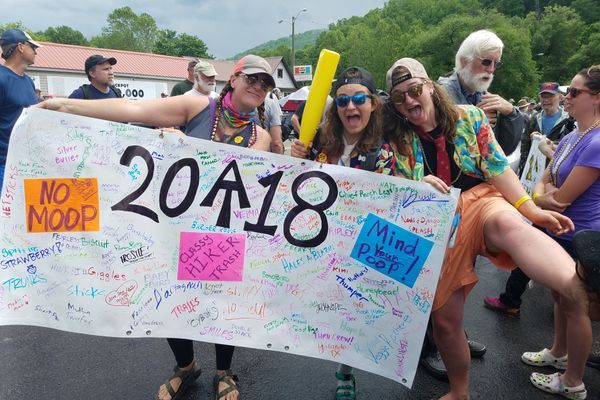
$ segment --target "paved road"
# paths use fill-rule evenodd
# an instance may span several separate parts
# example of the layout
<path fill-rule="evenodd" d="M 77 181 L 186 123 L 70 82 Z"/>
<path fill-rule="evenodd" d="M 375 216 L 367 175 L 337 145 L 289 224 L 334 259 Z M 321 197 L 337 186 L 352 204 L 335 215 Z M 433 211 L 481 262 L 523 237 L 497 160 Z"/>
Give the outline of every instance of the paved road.
<path fill-rule="evenodd" d="M 67 333 L 41 328 L 21 327 L 0 327 L 0 400 L 63 400 L 152 399 L 159 385 L 169 374 L 174 362 L 166 342 L 161 339 L 115 339 Z M 490 348 L 483 359 L 473 361 L 472 374 L 472 399 L 556 399 L 536 389 L 528 382 L 528 375 L 535 369 L 520 363 L 519 358 L 523 351 L 537 350 L 550 345 L 552 337 L 552 305 L 549 293 L 538 285 L 528 291 L 520 319 L 511 319 L 497 315 L 481 306 L 483 296 L 497 293 L 503 287 L 507 274 L 481 262 L 477 266 L 481 281 L 469 298 L 466 310 L 467 329 L 471 337 L 483 341 Z M 335 363 L 282 353 L 239 348 L 234 357 L 234 370 L 242 377 L 242 400 L 299 399 L 333 399 Z M 363 399 L 430 399 L 445 393 L 448 385 L 431 378 L 425 371 L 418 371 L 412 391 L 390 380 L 357 370 L 358 398 Z M 197 342 L 196 349 L 204 373 L 197 383 L 182 400 L 209 400 L 214 396 L 211 386 L 214 361 L 213 345 Z M 600 399 L 600 371 L 588 368 L 584 378 L 589 394 L 587 399 Z M 594 323 L 595 351 L 600 351 L 600 324 Z"/>

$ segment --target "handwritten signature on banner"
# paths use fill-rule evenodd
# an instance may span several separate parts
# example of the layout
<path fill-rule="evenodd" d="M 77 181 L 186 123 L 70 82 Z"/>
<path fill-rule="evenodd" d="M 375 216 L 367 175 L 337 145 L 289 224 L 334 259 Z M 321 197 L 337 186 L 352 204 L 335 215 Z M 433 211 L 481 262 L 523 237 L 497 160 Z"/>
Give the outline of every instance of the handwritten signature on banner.
<path fill-rule="evenodd" d="M 7 162 L 2 204 L 0 242 L 0 324 L 31 324 L 81 333 L 125 337 L 178 337 L 280 351 L 338 361 L 393 379 L 411 387 L 458 194 L 444 197 L 425 184 L 331 165 L 326 165 L 190 138 L 163 136 L 148 129 L 40 110 L 26 110 L 13 131 Z"/>

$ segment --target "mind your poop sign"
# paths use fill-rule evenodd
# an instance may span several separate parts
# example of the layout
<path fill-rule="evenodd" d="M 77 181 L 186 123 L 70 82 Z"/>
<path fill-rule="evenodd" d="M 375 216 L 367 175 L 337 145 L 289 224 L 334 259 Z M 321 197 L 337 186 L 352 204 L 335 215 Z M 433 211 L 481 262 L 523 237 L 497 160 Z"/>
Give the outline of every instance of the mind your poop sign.
<path fill-rule="evenodd" d="M 16 125 L 11 138 L 1 201 L 0 323 L 42 326 L 78 333 L 118 337 L 176 337 L 292 353 L 345 363 L 392 379 L 411 387 L 458 196 L 458 192 L 443 196 L 425 184 L 332 165 L 327 165 L 190 138 L 164 134 L 149 129 L 35 109 L 25 111 Z"/>

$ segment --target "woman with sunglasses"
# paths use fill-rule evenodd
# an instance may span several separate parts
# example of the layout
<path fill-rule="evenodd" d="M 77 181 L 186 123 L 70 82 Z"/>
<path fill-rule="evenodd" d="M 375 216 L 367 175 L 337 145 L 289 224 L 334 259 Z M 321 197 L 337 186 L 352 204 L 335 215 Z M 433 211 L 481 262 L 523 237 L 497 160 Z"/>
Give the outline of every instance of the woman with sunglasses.
<path fill-rule="evenodd" d="M 598 156 L 600 152 L 600 65 L 596 65 L 579 72 L 572 80 L 564 100 L 565 108 L 577 122 L 577 128 L 561 140 L 547 169 L 540 183 L 535 187 L 533 197 L 536 204 L 544 209 L 560 212 L 571 219 L 575 226 L 574 231 L 557 237 L 551 232 L 547 232 L 575 259 L 573 237 L 578 231 L 589 229 L 600 231 L 600 160 Z M 532 366 L 551 366 L 558 369 L 564 369 L 572 357 L 569 351 L 567 340 L 567 317 L 558 305 L 559 298 L 558 293 L 552 291 L 555 300 L 554 315 L 554 341 L 549 349 L 545 348 L 538 352 L 527 352 L 522 355 L 522 361 Z M 554 393 L 562 378 L 560 372 L 548 375 L 533 372 L 531 376 L 531 382 L 542 390 Z"/>
<path fill-rule="evenodd" d="M 382 135 L 381 102 L 377 94 L 375 82 L 371 74 L 363 68 L 357 67 L 350 67 L 339 74 L 335 83 L 334 92 L 335 96 L 334 103 L 328 110 L 326 114 L 326 119 L 309 148 L 301 140 L 295 140 L 291 147 L 291 155 L 300 158 L 307 158 L 324 163 L 341 165 L 391 175 L 393 159 L 389 145 L 383 142 Z M 355 379 L 352 373 L 352 367 L 341 364 L 336 373 L 337 385 L 335 397 L 338 400 L 352 400 L 356 399 Z"/>
<path fill-rule="evenodd" d="M 509 165 L 494 136 L 483 111 L 473 106 L 457 106 L 452 103 L 444 89 L 430 80 L 423 66 L 414 59 L 404 58 L 397 61 L 388 71 L 386 77 L 391 99 L 384 108 L 384 116 L 387 120 L 386 133 L 395 147 L 395 174 L 410 179 L 427 181 L 442 192 L 448 192 L 451 185 L 462 190 L 458 206 L 460 221 L 453 247 L 447 249 L 432 308 L 434 337 L 447 369 L 451 391 L 441 399 L 468 399 L 470 356 L 463 325 L 465 299 L 478 280 L 473 267 L 473 261 L 477 255 L 484 255 L 500 268 L 511 269 L 518 265 L 533 279 L 560 293 L 560 306 L 565 313 L 568 332 L 567 343 L 569 362 L 556 393 L 563 395 L 572 390 L 585 398 L 585 390 L 582 380 L 587 355 L 591 347 L 591 323 L 587 313 L 587 298 L 584 285 L 575 272 L 575 264 L 571 257 L 551 238 L 524 222 L 522 216 L 558 235 L 573 230 L 573 224 L 568 218 L 556 212 L 539 209 L 525 191 Z"/>
<path fill-rule="evenodd" d="M 264 108 L 261 106 L 267 94 L 275 85 L 270 65 L 263 58 L 253 55 L 247 55 L 238 61 L 234 67 L 232 74 L 217 100 L 208 97 L 192 96 L 178 96 L 161 99 L 131 101 L 124 99 L 96 100 L 54 99 L 36 105 L 41 108 L 115 121 L 137 122 L 152 126 L 186 126 L 186 135 L 198 138 L 266 151 L 270 149 L 270 135 L 257 124 L 257 119 L 263 119 Z M 193 340 L 169 338 L 168 342 L 175 356 L 177 363 L 173 374 L 159 389 L 157 398 L 161 400 L 171 400 L 179 398 L 201 374 L 194 357 Z M 217 364 L 217 372 L 213 381 L 217 400 L 236 400 L 239 394 L 236 383 L 237 379 L 230 369 L 234 346 L 215 344 Z"/>

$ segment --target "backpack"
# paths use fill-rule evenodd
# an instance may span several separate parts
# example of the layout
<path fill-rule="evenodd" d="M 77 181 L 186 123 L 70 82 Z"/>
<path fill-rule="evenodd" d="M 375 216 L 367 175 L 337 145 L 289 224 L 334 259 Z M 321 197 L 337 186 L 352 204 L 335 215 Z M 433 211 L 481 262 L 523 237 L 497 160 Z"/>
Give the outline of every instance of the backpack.
<path fill-rule="evenodd" d="M 83 84 L 81 87 L 83 92 L 84 98 L 85 99 L 92 99 L 92 98 L 90 90 L 91 84 Z M 109 88 L 114 92 L 117 97 L 118 98 L 122 98 L 122 92 L 118 88 L 113 85 L 110 85 Z"/>

